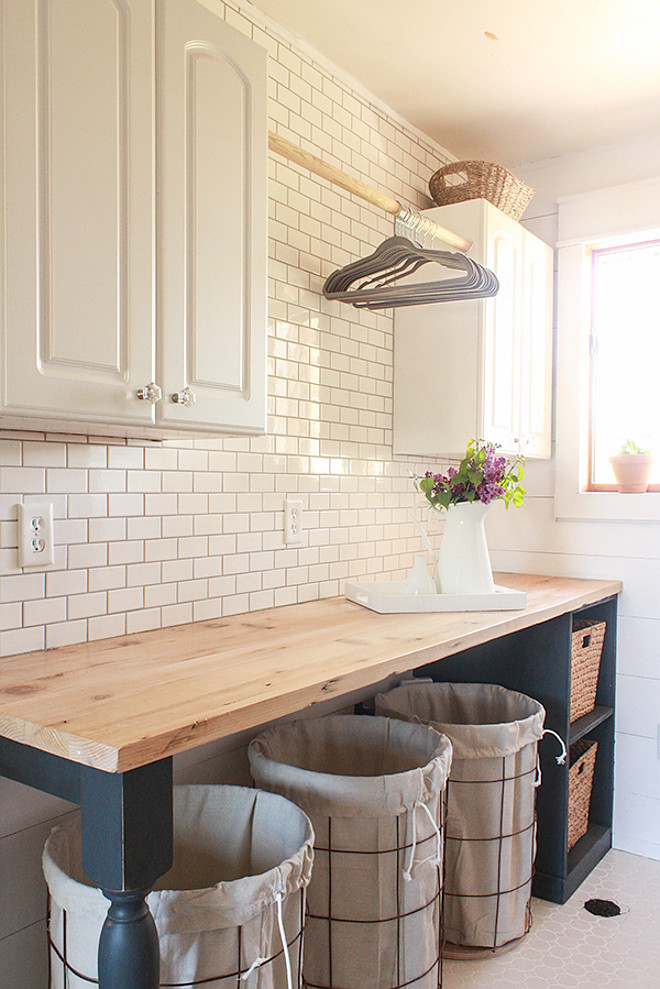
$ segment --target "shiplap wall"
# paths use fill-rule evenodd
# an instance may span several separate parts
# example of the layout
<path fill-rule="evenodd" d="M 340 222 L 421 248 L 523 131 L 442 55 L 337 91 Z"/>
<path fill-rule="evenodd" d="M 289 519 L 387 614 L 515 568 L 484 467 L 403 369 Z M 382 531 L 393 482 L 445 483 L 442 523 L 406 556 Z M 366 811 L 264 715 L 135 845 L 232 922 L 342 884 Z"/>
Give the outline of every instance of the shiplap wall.
<path fill-rule="evenodd" d="M 87 440 L 83 437 L 0 433 L 0 655 L 16 653 L 340 594 L 345 578 L 381 574 L 403 578 L 421 544 L 408 514 L 415 499 L 405 462 L 391 460 L 393 317 L 324 301 L 320 289 L 330 271 L 367 253 L 393 232 L 392 218 L 280 158 L 270 155 L 268 436 L 252 439 L 200 439 L 147 446 Z M 425 194 L 429 177 L 449 156 L 330 67 L 291 44 L 286 34 L 250 9 L 216 3 L 229 22 L 269 50 L 269 126 L 373 186 L 419 208 L 431 205 Z M 45 989 L 45 891 L 41 877 L 40 851 L 49 829 L 71 806 L 0 779 L 0 986 L 4 989 Z M 55 503 L 56 564 L 46 572 L 23 573 L 17 566 L 17 503 L 27 494 L 47 494 Z M 199 751 L 176 763 L 178 780 L 245 780 L 244 738 Z M 301 547 L 284 547 L 283 498 L 289 494 L 303 500 L 305 533 Z"/>
<path fill-rule="evenodd" d="M 529 496 L 520 514 L 492 511 L 486 525 L 493 564 L 501 569 L 572 576 L 622 579 L 624 588 L 619 601 L 614 846 L 660 860 L 660 518 L 646 522 L 606 522 L 555 520 L 554 513 L 554 462 L 527 464 Z M 524 224 L 549 244 L 557 243 L 557 201 L 560 197 L 657 177 L 660 158 L 660 136 L 656 134 L 637 138 L 622 145 L 594 149 L 541 162 L 511 165 L 515 173 L 538 189 L 525 214 Z"/>

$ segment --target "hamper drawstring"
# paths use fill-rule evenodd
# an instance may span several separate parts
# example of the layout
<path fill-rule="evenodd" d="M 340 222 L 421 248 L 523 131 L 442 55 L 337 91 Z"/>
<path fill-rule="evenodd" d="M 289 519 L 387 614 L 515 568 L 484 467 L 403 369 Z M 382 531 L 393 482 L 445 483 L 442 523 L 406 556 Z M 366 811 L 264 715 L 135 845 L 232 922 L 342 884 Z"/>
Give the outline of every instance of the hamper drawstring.
<path fill-rule="evenodd" d="M 554 736 L 559 742 L 561 746 L 561 754 L 555 757 L 558 765 L 565 765 L 567 756 L 567 750 L 564 741 L 558 733 L 551 729 L 543 729 L 542 738 L 547 734 Z M 542 778 L 540 763 L 537 750 L 537 777 L 534 786 L 538 788 L 541 784 Z"/>
<path fill-rule="evenodd" d="M 284 897 L 284 892 L 276 892 L 274 896 L 276 906 L 277 922 L 282 945 L 287 981 L 287 989 L 294 989 L 293 984 L 291 965 L 283 920 L 283 915 L 282 904 Z M 255 970 L 270 959 L 260 956 L 255 959 L 251 965 L 245 972 L 241 974 L 241 980 L 246 981 Z"/>
<path fill-rule="evenodd" d="M 293 984 L 291 966 L 283 919 L 282 903 L 284 896 L 283 892 L 279 892 L 275 895 L 278 925 L 282 946 L 286 970 L 287 982 L 288 989 L 293 989 Z"/>
<path fill-rule="evenodd" d="M 246 971 L 242 973 L 240 977 L 242 981 L 246 981 L 250 977 L 253 972 L 268 960 L 267 958 L 259 956 L 257 957 Z"/>
<path fill-rule="evenodd" d="M 425 803 L 419 801 L 414 804 L 411 812 L 412 816 L 412 840 L 409 860 L 407 868 L 403 871 L 403 879 L 407 882 L 411 881 L 417 842 L 416 811 L 420 808 L 424 810 L 436 834 L 436 855 L 428 857 L 415 864 L 420 865 L 429 862 L 439 867 L 442 861 L 442 838 L 439 826 Z"/>

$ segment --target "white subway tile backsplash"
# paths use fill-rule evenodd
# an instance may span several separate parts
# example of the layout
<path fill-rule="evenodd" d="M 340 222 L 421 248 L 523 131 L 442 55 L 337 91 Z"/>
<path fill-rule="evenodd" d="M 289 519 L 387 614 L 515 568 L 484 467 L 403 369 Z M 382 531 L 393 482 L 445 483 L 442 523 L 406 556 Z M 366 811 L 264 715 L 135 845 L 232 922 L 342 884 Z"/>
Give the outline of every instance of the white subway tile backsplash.
<path fill-rule="evenodd" d="M 122 613 L 140 609 L 144 606 L 144 588 L 141 586 L 118 589 L 108 591 L 107 598 L 107 612 L 112 613 L 120 612 Z M 102 612 L 96 612 L 98 615 Z"/>
<path fill-rule="evenodd" d="M 144 495 L 137 493 L 112 493 L 108 495 L 108 515 L 112 517 L 115 516 L 125 517 L 130 516 L 141 516 L 144 512 Z"/>
<path fill-rule="evenodd" d="M 188 623 L 192 621 L 192 605 L 189 603 L 184 603 L 161 608 L 161 621 L 163 627 L 168 627 L 174 625 Z"/>
<path fill-rule="evenodd" d="M 139 611 L 131 612 L 126 615 L 126 630 L 128 634 L 132 634 L 162 627 L 163 623 L 160 608 L 152 608 Z"/>
<path fill-rule="evenodd" d="M 18 440 L 0 439 L 0 466 L 20 466 L 22 463 L 22 458 L 23 444 Z"/>
<path fill-rule="evenodd" d="M 96 567 L 103 567 L 107 564 L 108 554 L 107 544 L 103 543 L 86 543 L 69 546 L 67 555 L 68 567 L 74 569 L 78 568 L 85 569 Z"/>
<path fill-rule="evenodd" d="M 43 571 L 36 573 L 22 573 L 0 577 L 0 601 L 4 603 L 37 599 L 43 599 L 46 576 Z M 55 574 L 48 574 L 49 578 Z"/>
<path fill-rule="evenodd" d="M 73 620 L 106 614 L 108 610 L 108 595 L 104 592 L 97 592 L 69 596 L 68 601 L 68 618 Z"/>
<path fill-rule="evenodd" d="M 122 566 L 116 566 L 112 567 L 94 568 L 89 570 L 88 586 L 90 592 L 105 590 L 124 587 L 127 582 L 126 567 Z"/>
<path fill-rule="evenodd" d="M 146 493 L 144 500 L 144 514 L 151 516 L 165 516 L 177 514 L 178 502 L 176 494 L 152 494 Z"/>
<path fill-rule="evenodd" d="M 160 538 L 161 535 L 167 535 L 164 531 L 164 524 L 166 520 L 156 516 L 130 517 L 126 521 L 126 535 L 129 540 L 152 539 Z"/>
<path fill-rule="evenodd" d="M 144 561 L 144 542 L 137 540 L 128 540 L 124 541 L 110 542 L 108 548 L 108 564 L 112 566 L 122 564 L 140 563 Z"/>
<path fill-rule="evenodd" d="M 0 632 L 0 655 L 5 656 L 23 652 L 28 652 L 45 648 L 45 629 L 43 625 L 31 627 L 26 627 Z"/>
<path fill-rule="evenodd" d="M 107 467 L 108 457 L 108 448 L 90 443 L 71 443 L 67 445 L 67 466 L 70 468 L 90 468 L 102 469 Z"/>
<path fill-rule="evenodd" d="M 82 469 L 52 468 L 46 468 L 46 491 L 49 493 L 56 493 L 60 492 L 69 494 L 74 493 L 82 493 L 88 491 L 89 478 L 89 472 Z"/>
<path fill-rule="evenodd" d="M 160 560 L 175 560 L 178 556 L 178 549 L 177 540 L 173 538 L 165 539 L 161 538 L 156 540 L 147 540 L 144 544 L 144 558 L 145 562 Z"/>
<path fill-rule="evenodd" d="M 90 618 L 88 622 L 88 638 L 90 641 L 114 636 L 124 635 L 128 629 L 126 627 L 127 617 L 126 613 L 116 614 L 102 615 L 98 617 Z"/>
<path fill-rule="evenodd" d="M 206 599 L 193 601 L 193 621 L 204 621 L 213 619 L 221 616 L 222 612 L 222 603 L 220 599 Z"/>
<path fill-rule="evenodd" d="M 20 627 L 22 620 L 22 605 L 20 601 L 0 604 L 0 631 L 4 631 Z"/>
<path fill-rule="evenodd" d="M 61 597 L 59 598 L 50 598 L 45 600 L 31 601 L 26 601 L 23 606 L 23 625 L 26 627 L 30 626 L 43 625 L 65 621 L 67 617 L 67 598 Z"/>
<path fill-rule="evenodd" d="M 162 582 L 145 586 L 145 592 L 144 601 L 145 609 L 152 609 L 175 603 L 177 598 L 176 589 L 176 583 L 166 583 Z"/>
<path fill-rule="evenodd" d="M 123 446 L 110 446 L 108 450 L 107 467 L 113 469 L 131 469 L 138 470 L 144 467 L 145 450 L 141 447 Z"/>
<path fill-rule="evenodd" d="M 12 493 L 16 495 L 21 494 L 43 494 L 46 490 L 46 470 L 42 468 L 30 467 L 0 467 L 0 491 L 4 494 Z"/>
<path fill-rule="evenodd" d="M 128 586 L 140 586 L 158 585 L 161 577 L 161 565 L 158 561 L 151 563 L 147 563 L 130 565 L 126 567 L 126 575 L 125 584 Z"/>
<path fill-rule="evenodd" d="M 173 581 L 180 581 L 192 579 L 193 569 L 193 561 L 190 559 L 165 561 L 161 564 L 162 580 L 164 584 Z"/>
<path fill-rule="evenodd" d="M 67 448 L 65 444 L 55 442 L 46 444 L 39 442 L 28 442 L 23 442 L 22 459 L 23 465 L 27 467 L 63 467 L 67 466 Z"/>
<path fill-rule="evenodd" d="M 219 556 L 207 556 L 193 560 L 193 574 L 194 578 L 218 576 L 222 573 L 223 559 Z"/>
<path fill-rule="evenodd" d="M 150 471 L 155 471 L 176 470 L 178 459 L 178 450 L 166 446 L 161 448 L 147 448 L 144 452 L 144 469 Z"/>

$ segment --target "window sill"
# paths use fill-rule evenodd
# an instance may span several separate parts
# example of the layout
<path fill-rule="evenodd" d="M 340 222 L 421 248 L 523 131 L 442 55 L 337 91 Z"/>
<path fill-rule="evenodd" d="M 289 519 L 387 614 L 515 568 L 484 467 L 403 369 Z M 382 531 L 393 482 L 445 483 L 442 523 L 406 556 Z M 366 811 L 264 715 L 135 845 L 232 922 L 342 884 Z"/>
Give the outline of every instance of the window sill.
<path fill-rule="evenodd" d="M 557 483 L 555 488 L 554 509 L 556 519 L 577 520 L 593 520 L 623 522 L 660 522 L 660 492 L 652 491 L 641 494 L 623 494 L 616 492 L 577 492 Z"/>

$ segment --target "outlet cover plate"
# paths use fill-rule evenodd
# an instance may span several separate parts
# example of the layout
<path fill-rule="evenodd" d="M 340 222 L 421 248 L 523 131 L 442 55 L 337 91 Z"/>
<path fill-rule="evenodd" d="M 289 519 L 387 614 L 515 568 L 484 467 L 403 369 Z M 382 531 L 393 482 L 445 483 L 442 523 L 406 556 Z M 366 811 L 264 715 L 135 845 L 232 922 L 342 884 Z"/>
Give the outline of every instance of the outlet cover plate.
<path fill-rule="evenodd" d="M 26 497 L 22 504 L 18 504 L 18 548 L 19 566 L 23 568 L 42 567 L 54 564 L 54 539 L 53 502 L 42 498 L 30 498 Z"/>

